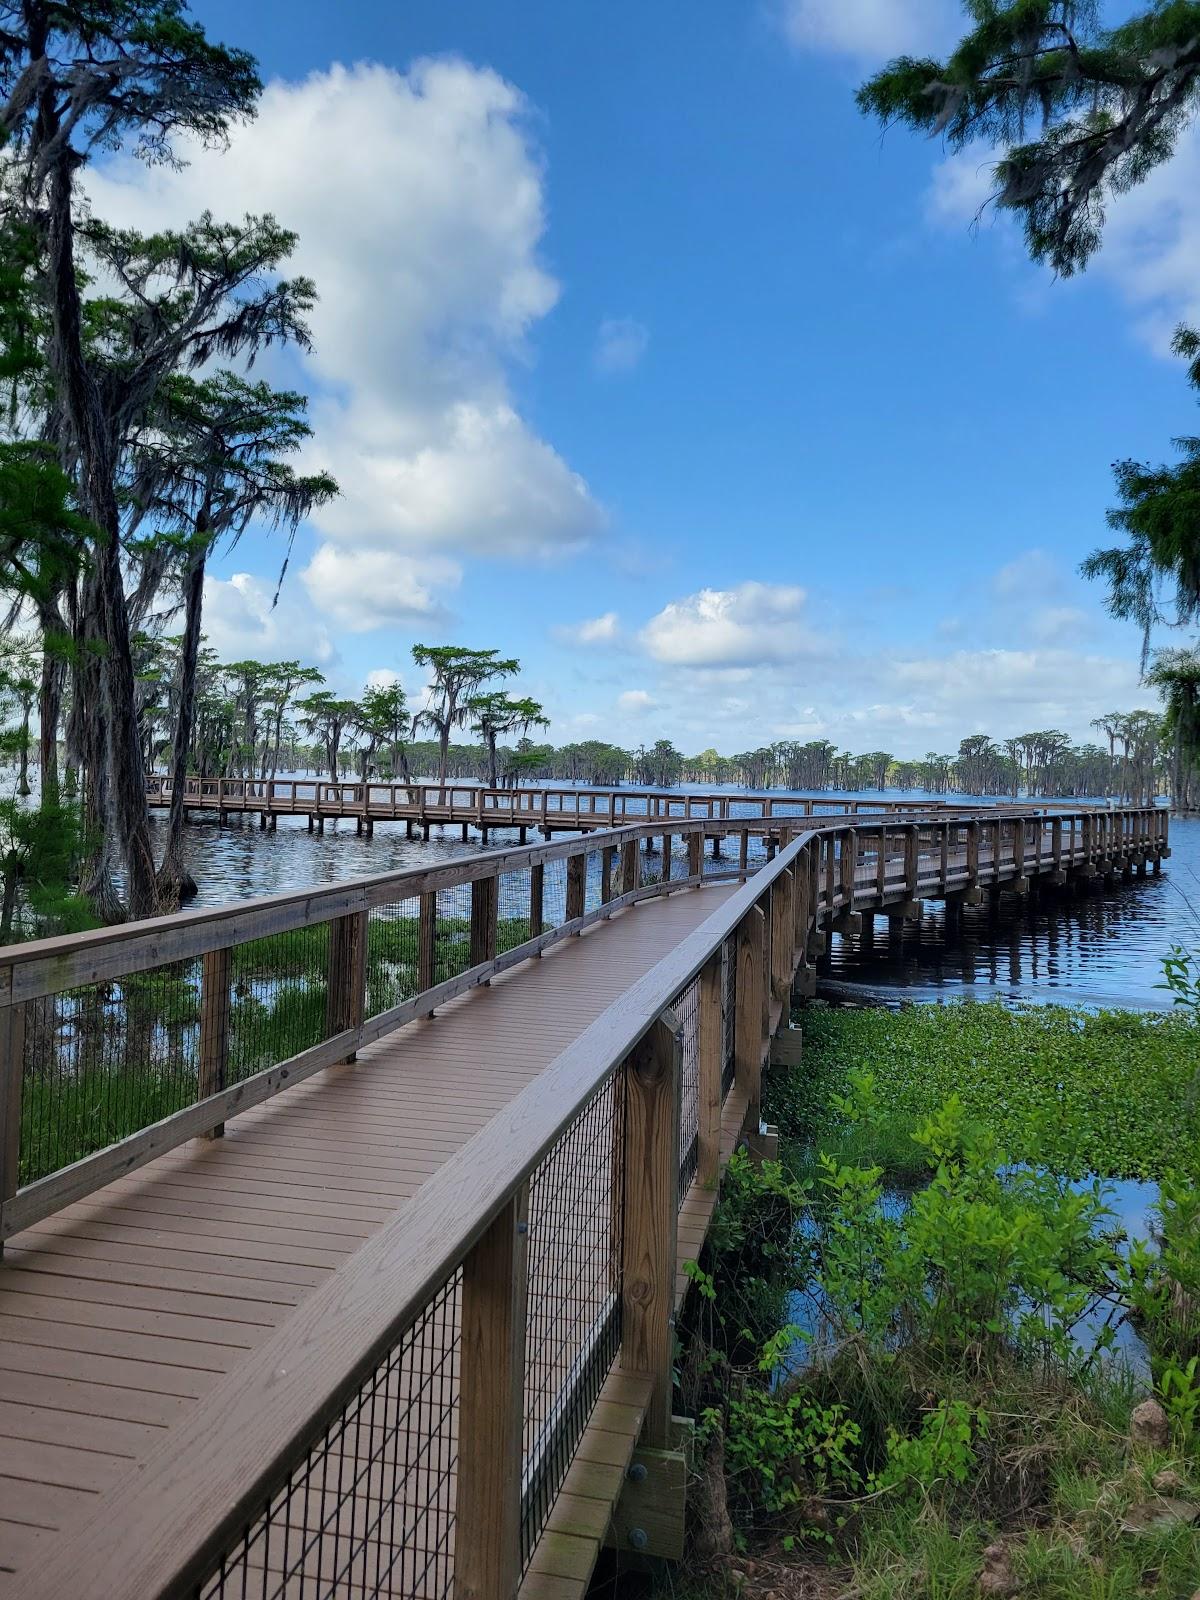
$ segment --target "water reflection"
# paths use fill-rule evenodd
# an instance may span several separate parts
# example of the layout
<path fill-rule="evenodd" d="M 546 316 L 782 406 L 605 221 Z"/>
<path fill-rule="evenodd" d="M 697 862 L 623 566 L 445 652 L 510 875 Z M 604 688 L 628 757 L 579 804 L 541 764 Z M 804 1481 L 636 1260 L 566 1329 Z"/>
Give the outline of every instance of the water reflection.
<path fill-rule="evenodd" d="M 850 983 L 916 1000 L 946 998 L 955 990 L 971 989 L 981 998 L 1019 998 L 1037 1001 L 1084 999 L 1096 1004 L 1170 1009 L 1170 998 L 1160 989 L 1162 957 L 1173 943 L 1200 948 L 1200 818 L 1171 820 L 1171 857 L 1160 874 L 1102 889 L 1081 898 L 1048 892 L 1025 899 L 1005 895 L 997 909 L 986 904 L 949 912 L 940 902 L 924 902 L 920 923 L 901 924 L 878 917 L 862 939 L 834 936 L 822 973 L 834 983 Z"/>

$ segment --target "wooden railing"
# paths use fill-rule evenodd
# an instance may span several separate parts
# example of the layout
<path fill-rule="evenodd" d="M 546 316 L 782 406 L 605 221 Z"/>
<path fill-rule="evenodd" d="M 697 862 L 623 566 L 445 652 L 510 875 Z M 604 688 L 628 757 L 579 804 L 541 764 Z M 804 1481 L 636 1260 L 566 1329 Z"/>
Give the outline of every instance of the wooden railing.
<path fill-rule="evenodd" d="M 21 1593 L 95 1600 L 289 1593 L 307 1577 L 314 1593 L 379 1591 L 381 1560 L 424 1562 L 420 1585 L 393 1573 L 398 1592 L 510 1600 L 558 1489 L 608 1360 L 645 1382 L 645 1443 L 665 1444 L 670 1416 L 677 1209 L 688 1171 L 704 1186 L 716 1182 L 722 1116 L 757 1132 L 763 1059 L 814 931 L 838 916 L 989 883 L 1019 885 L 1030 875 L 1121 871 L 1167 853 L 1163 812 L 1077 812 L 831 821 L 801 830 L 752 873 L 738 866 L 743 883 L 422 1186 L 413 1198 L 195 1407 L 137 1472 L 104 1497 L 95 1518 L 29 1580 Z M 320 922 L 330 928 L 330 1039 L 287 1067 L 311 1071 L 497 969 L 498 887 L 505 873 L 563 863 L 563 919 L 506 952 L 515 961 L 668 883 L 645 881 L 645 827 L 279 901 L 3 952 L 7 1094 L 11 1096 L 17 1012 L 53 990 L 144 972 L 153 964 L 210 957 L 244 940 Z M 402 892 L 406 901 L 470 884 L 470 963 L 458 976 L 363 1021 L 361 957 L 371 938 L 361 919 Z M 555 1403 L 531 1419 L 531 1364 L 549 1359 L 526 1327 L 534 1250 L 541 1285 L 560 1262 L 584 1330 L 554 1358 Z M 701 881 L 703 838 L 724 823 L 682 823 L 686 854 L 676 887 Z M 239 1108 L 221 1089 L 175 1125 L 189 1133 L 212 1128 Z M 566 1311 L 553 1300 L 537 1325 L 552 1348 Z M 597 853 L 596 876 L 575 864 Z M 579 1239 L 603 1245 L 580 1257 Z"/>
<path fill-rule="evenodd" d="M 687 794 L 671 791 L 561 787 L 493 789 L 478 785 L 279 779 L 190 778 L 185 789 L 187 807 L 222 812 L 464 823 L 478 827 L 521 826 L 605 828 L 650 820 L 774 820 L 828 814 L 883 815 L 956 809 L 952 802 L 837 797 L 831 794 L 759 795 L 733 793 Z M 153 774 L 147 778 L 147 797 L 152 806 L 167 807 L 173 791 L 172 779 Z"/>

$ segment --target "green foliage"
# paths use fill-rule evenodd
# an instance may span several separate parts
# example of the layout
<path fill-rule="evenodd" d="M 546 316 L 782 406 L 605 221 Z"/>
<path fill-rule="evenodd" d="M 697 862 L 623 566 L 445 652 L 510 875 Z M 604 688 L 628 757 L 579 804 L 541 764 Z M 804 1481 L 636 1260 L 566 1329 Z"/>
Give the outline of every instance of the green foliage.
<path fill-rule="evenodd" d="M 1172 154 L 1200 99 L 1200 5 L 1193 0 L 1155 0 L 1117 27 L 1103 27 L 1095 0 L 965 0 L 971 28 L 946 62 L 906 57 L 891 62 L 859 91 L 859 108 L 887 122 L 896 120 L 945 138 L 957 150 L 980 140 L 1007 148 L 996 166 L 995 202 L 1021 216 L 1030 254 L 1065 276 L 1085 266 L 1100 242 L 1107 200 L 1136 185 Z M 1028 136 L 1031 124 L 1040 124 L 1037 136 Z"/>
<path fill-rule="evenodd" d="M 988 1438 L 988 1414 L 960 1399 L 948 1400 L 942 1399 L 926 1413 L 917 1434 L 904 1435 L 894 1427 L 889 1428 L 886 1465 L 870 1481 L 874 1491 L 893 1490 L 928 1497 L 945 1484 L 960 1487 L 966 1483 L 977 1462 L 976 1441 Z"/>
<path fill-rule="evenodd" d="M 854 1462 L 860 1433 L 843 1405 L 818 1405 L 800 1386 L 784 1391 L 741 1380 L 724 1410 L 713 1406 L 702 1415 L 700 1433 L 702 1443 L 718 1426 L 723 1428 L 727 1479 L 737 1509 L 745 1515 L 776 1517 L 792 1512 L 810 1497 L 836 1490 L 853 1493 L 862 1482 Z"/>
<path fill-rule="evenodd" d="M 987 1124 L 999 1143 L 1019 1157 L 1067 1176 L 1155 1177 L 1192 1159 L 1194 1142 L 1194 1086 L 1200 1031 L 1185 1010 L 1167 1017 L 1118 1012 L 1089 1013 L 1069 1007 L 1007 1008 L 999 1004 L 964 1004 L 906 1009 L 897 1014 L 876 1010 L 814 1010 L 805 1014 L 806 1070 L 768 1088 L 767 1113 L 787 1137 L 798 1139 L 846 1125 L 834 1103 L 854 1071 L 870 1072 L 881 1108 L 892 1118 L 913 1122 L 930 1116 L 954 1093 L 970 1119 Z"/>
<path fill-rule="evenodd" d="M 1164 971 L 1164 983 L 1159 986 L 1167 989 L 1172 993 L 1174 1005 L 1188 1008 L 1200 1020 L 1200 954 L 1187 951 L 1183 946 L 1172 946 L 1163 963 Z"/>

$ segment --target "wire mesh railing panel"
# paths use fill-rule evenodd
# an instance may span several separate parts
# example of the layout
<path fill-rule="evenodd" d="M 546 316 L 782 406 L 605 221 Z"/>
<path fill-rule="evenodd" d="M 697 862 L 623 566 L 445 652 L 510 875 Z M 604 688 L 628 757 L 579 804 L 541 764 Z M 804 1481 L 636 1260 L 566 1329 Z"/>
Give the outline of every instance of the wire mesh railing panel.
<path fill-rule="evenodd" d="M 680 1084 L 679 1184 L 678 1193 L 681 1204 L 697 1171 L 699 1150 L 699 1019 L 700 991 L 699 980 L 695 979 L 672 1001 L 672 1008 L 680 1025 L 682 1053 Z"/>
<path fill-rule="evenodd" d="M 420 901 L 418 896 L 373 906 L 368 912 L 367 933 L 367 988 L 365 1014 L 371 1017 L 413 998 L 419 991 L 419 953 Z"/>
<path fill-rule="evenodd" d="M 722 1100 L 727 1095 L 734 1081 L 735 1066 L 736 968 L 735 941 L 732 935 L 724 941 L 722 953 L 723 972 L 722 991 Z"/>
<path fill-rule="evenodd" d="M 438 891 L 436 898 L 436 922 L 433 979 L 435 985 L 466 972 L 471 964 L 471 925 L 472 887 L 470 883 L 461 883 Z"/>
<path fill-rule="evenodd" d="M 543 925 L 546 930 L 557 928 L 566 920 L 566 893 L 568 860 L 561 856 L 544 862 L 543 893 Z"/>
<path fill-rule="evenodd" d="M 87 985 L 27 1002 L 24 1009 L 19 1176 L 23 1187 L 194 1103 L 197 1090 L 200 1008 L 200 962 L 186 960 L 110 981 Z"/>
<path fill-rule="evenodd" d="M 527 1328 L 525 1352 L 521 1551 L 523 1568 L 529 1561 L 620 1344 L 621 1182 L 624 1123 L 624 1074 L 611 1075 L 537 1168 L 530 1182 Z"/>
<path fill-rule="evenodd" d="M 526 868 L 521 870 L 501 875 L 498 883 L 496 944 L 497 954 L 502 954 L 528 941 L 531 936 L 531 871 Z"/>
<path fill-rule="evenodd" d="M 231 953 L 228 1055 L 226 1069 L 226 1082 L 232 1085 L 318 1044 L 326 1035 L 331 930 L 327 922 L 283 932 L 235 946 Z"/>
<path fill-rule="evenodd" d="M 300 1460 L 283 1485 L 194 1592 L 195 1600 L 335 1600 L 345 1596 L 379 1596 L 394 1600 L 442 1600 L 453 1593 L 453 1536 L 458 1440 L 461 1274 L 459 1270 L 442 1288 Z"/>

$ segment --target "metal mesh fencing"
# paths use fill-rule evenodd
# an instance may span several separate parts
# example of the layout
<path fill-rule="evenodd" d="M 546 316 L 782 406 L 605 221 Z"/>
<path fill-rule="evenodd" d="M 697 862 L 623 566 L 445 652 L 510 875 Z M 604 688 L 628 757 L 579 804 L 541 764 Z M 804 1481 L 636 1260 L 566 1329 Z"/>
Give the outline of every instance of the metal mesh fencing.
<path fill-rule="evenodd" d="M 412 998 L 419 992 L 419 957 L 420 901 L 417 896 L 373 906 L 368 912 L 367 931 L 367 987 L 365 1013 L 370 1018 Z"/>
<path fill-rule="evenodd" d="M 502 874 L 498 883 L 496 945 L 497 954 L 502 954 L 528 941 L 531 936 L 531 870 L 526 868 L 514 872 Z"/>
<path fill-rule="evenodd" d="M 471 921 L 472 885 L 465 882 L 437 891 L 433 979 L 435 985 L 461 975 L 471 966 Z"/>
<path fill-rule="evenodd" d="M 311 1446 L 289 1476 L 194 1593 L 195 1600 L 329 1600 L 348 1595 L 388 1597 L 392 1600 L 442 1600 L 453 1593 L 453 1532 L 458 1451 L 457 1423 L 461 1270 L 448 1281 Z"/>
<path fill-rule="evenodd" d="M 682 1053 L 680 1084 L 680 1117 L 678 1194 L 680 1201 L 685 1197 L 697 1170 L 699 1151 L 699 1027 L 700 985 L 696 978 L 672 1001 L 672 1008 L 680 1024 Z"/>
<path fill-rule="evenodd" d="M 616 1072 L 600 1088 L 532 1175 L 529 1202 L 528 1309 L 525 1355 L 521 1547 L 522 1566 L 527 1566 L 620 1344 L 621 1277 L 622 1153 L 624 1134 L 624 1073 Z"/>
<path fill-rule="evenodd" d="M 722 1099 L 727 1095 L 733 1083 L 735 1071 L 736 963 L 735 940 L 732 935 L 725 939 L 722 951 L 723 974 L 722 991 Z"/>
<path fill-rule="evenodd" d="M 319 1043 L 325 1037 L 330 953 L 330 924 L 322 922 L 238 945 L 231 952 L 228 1056 L 225 1082 L 235 1084 Z"/>
<path fill-rule="evenodd" d="M 21 1185 L 32 1183 L 193 1103 L 196 1097 L 200 1010 L 200 962 L 177 962 L 109 982 L 90 984 L 27 1002 L 24 1009 L 19 1177 Z"/>
<path fill-rule="evenodd" d="M 562 925 L 566 918 L 566 891 L 568 862 L 566 858 L 555 858 L 544 862 L 543 893 L 543 922 L 545 930 L 549 931 Z"/>

